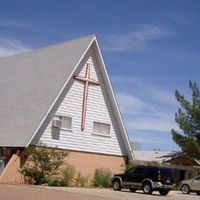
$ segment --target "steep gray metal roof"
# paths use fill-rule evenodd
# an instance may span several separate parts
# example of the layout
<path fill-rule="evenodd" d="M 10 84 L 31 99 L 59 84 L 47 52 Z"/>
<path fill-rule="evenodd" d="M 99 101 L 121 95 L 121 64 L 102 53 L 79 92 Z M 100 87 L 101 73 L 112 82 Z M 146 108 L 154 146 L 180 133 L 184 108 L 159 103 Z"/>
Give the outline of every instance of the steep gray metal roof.
<path fill-rule="evenodd" d="M 88 47 L 95 37 L 92 36 L 82 38 L 35 50 L 25 53 L 5 58 L 0 58 L 0 146 L 25 147 L 28 143 L 37 129 L 43 119 L 56 98 L 63 86 L 66 82 L 77 64 Z"/>

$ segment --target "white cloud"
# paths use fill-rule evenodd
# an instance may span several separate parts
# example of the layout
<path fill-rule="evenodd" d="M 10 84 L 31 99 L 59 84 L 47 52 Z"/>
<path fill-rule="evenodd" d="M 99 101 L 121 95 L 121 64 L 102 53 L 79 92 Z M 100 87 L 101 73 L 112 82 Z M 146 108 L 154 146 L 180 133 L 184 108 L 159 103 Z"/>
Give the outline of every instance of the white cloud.
<path fill-rule="evenodd" d="M 149 42 L 152 41 L 165 38 L 171 37 L 175 35 L 175 33 L 163 27 L 154 25 L 141 24 L 139 25 L 133 26 L 131 30 L 127 31 L 126 33 L 116 34 L 107 35 L 107 37 L 104 37 L 105 45 L 103 46 L 105 46 L 104 50 L 111 51 L 131 51 L 129 50 L 138 51 L 142 51 L 146 50 L 150 48 Z"/>
<path fill-rule="evenodd" d="M 142 131 L 138 131 L 135 135 L 134 133 L 134 141 L 138 143 L 147 144 L 169 144 L 169 141 L 167 140 L 162 140 L 157 138 L 159 137 L 160 138 L 161 136 L 162 139 L 162 135 L 160 135 L 160 137 L 158 136 L 156 134 L 156 136 L 150 133 L 144 132 Z"/>
<path fill-rule="evenodd" d="M 151 86 L 147 87 L 147 89 L 154 99 L 155 99 L 163 103 L 170 105 L 175 105 L 176 107 L 177 103 L 177 102 L 175 98 L 174 94 L 173 94 L 158 87 L 154 86 Z"/>
<path fill-rule="evenodd" d="M 118 102 L 120 106 L 121 111 L 124 113 L 131 113 L 132 111 L 137 112 L 141 111 L 145 107 L 145 103 L 143 101 L 136 97 L 125 93 L 117 93 L 116 96 L 117 96 Z"/>
<path fill-rule="evenodd" d="M 31 49 L 18 40 L 14 39 L 2 38 L 0 38 L 0 57 L 5 57 L 17 54 L 18 53 L 26 52 L 27 51 Z"/>
<path fill-rule="evenodd" d="M 126 84 L 138 84 L 139 81 L 141 81 L 141 79 L 137 77 L 132 76 L 134 77 L 128 76 L 111 76 L 111 81 L 115 83 Z"/>
<path fill-rule="evenodd" d="M 126 117 L 126 125 L 127 129 L 131 132 L 134 130 L 138 130 L 155 131 L 169 132 L 172 128 L 176 128 L 177 126 L 174 121 L 174 113 L 170 107 L 168 106 L 169 109 L 166 110 L 166 109 L 153 104 L 149 101 L 145 101 L 133 95 L 128 94 L 124 93 L 117 93 L 117 99 L 121 110 L 123 115 Z"/>
<path fill-rule="evenodd" d="M 139 98 L 134 95 L 139 92 L 140 93 L 145 93 L 145 95 L 147 98 L 152 100 L 153 99 L 159 102 L 160 103 L 162 103 L 173 106 L 177 106 L 178 105 L 176 100 L 175 98 L 174 91 L 170 91 L 170 92 L 165 89 L 163 89 L 159 86 L 152 83 L 149 80 L 137 77 L 128 77 L 116 76 L 112 76 L 111 79 L 114 83 L 118 84 L 129 85 L 134 86 L 134 92 L 133 90 L 134 96 L 134 98 Z M 132 91 L 129 91 L 129 97 Z M 125 92 L 127 92 L 126 90 Z"/>
<path fill-rule="evenodd" d="M 13 31 L 14 30 L 15 32 L 16 28 L 18 30 L 22 29 L 20 30 L 24 31 L 30 31 L 31 33 L 34 32 L 45 33 L 49 35 L 54 35 L 58 37 L 66 38 L 66 35 L 71 34 L 69 33 L 60 31 L 56 29 L 49 29 L 49 28 L 44 26 L 43 24 L 42 27 L 40 23 L 35 24 L 37 23 L 34 22 L 34 23 L 30 21 L 25 19 L 21 21 L 13 19 L 7 19 L 3 18 L 5 19 L 0 19 L 0 28 L 9 29 Z M 38 36 L 38 33 L 37 34 Z"/>
<path fill-rule="evenodd" d="M 33 26 L 28 23 L 23 22 L 14 20 L 4 19 L 0 19 L 0 26 L 4 27 L 5 28 L 19 28 L 28 29 L 32 29 Z"/>
<path fill-rule="evenodd" d="M 176 12 L 177 13 L 173 12 L 169 12 L 162 15 L 164 16 L 170 20 L 174 22 L 176 22 L 180 24 L 185 24 L 189 23 L 190 20 L 186 16 Z"/>
<path fill-rule="evenodd" d="M 178 107 L 178 105 L 173 94 L 166 90 L 161 88 L 157 85 L 151 83 L 143 79 L 143 80 L 139 78 L 135 77 L 131 78 L 132 77 L 125 77 L 125 78 L 114 76 L 112 79 L 118 87 L 118 91 L 120 91 L 122 88 L 119 87 L 123 85 L 123 92 L 119 92 L 115 93 L 121 110 L 123 115 L 126 120 L 126 126 L 129 132 L 133 132 L 138 130 L 149 131 L 153 131 L 170 132 L 171 129 L 174 128 L 178 129 L 178 127 L 174 120 L 174 114 Z"/>
<path fill-rule="evenodd" d="M 151 131 L 155 131 L 170 132 L 172 128 L 176 126 L 175 122 L 172 121 L 172 119 L 162 118 L 162 117 L 160 118 L 152 116 L 150 119 L 150 117 L 146 118 L 148 117 L 141 118 L 143 117 L 138 117 L 137 119 L 133 119 L 133 121 L 127 123 L 127 129 L 130 130 L 140 130 Z"/>

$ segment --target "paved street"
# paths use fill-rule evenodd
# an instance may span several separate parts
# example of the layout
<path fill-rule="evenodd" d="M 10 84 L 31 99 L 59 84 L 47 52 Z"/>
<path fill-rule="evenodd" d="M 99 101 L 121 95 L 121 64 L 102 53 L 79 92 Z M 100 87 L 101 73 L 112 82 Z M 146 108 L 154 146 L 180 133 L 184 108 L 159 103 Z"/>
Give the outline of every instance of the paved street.
<path fill-rule="evenodd" d="M 179 192 L 175 191 L 171 191 L 167 196 L 161 196 L 156 192 L 152 195 L 144 195 L 141 190 L 135 193 L 132 193 L 128 191 L 117 192 L 110 189 L 99 189 L 77 188 L 72 188 L 68 187 L 64 188 L 54 187 L 40 187 L 21 185 L 0 185 L 0 200 L 56 200 L 110 200 L 154 200 L 158 199 L 160 200 L 164 199 L 173 200 L 199 200 L 199 196 L 195 194 L 188 195 L 184 195 Z"/>
<path fill-rule="evenodd" d="M 154 200 L 158 199 L 160 200 L 168 198 L 166 199 L 170 200 L 193 200 L 197 199 L 199 200 L 199 196 L 195 194 L 185 195 L 184 195 L 179 191 L 170 191 L 170 193 L 166 196 L 159 196 L 161 195 L 157 192 L 154 192 L 153 195 L 146 195 L 141 191 L 137 191 L 136 193 L 132 193 L 128 191 L 130 190 L 119 191 L 121 192 L 114 191 L 111 189 L 96 189 L 78 188 L 54 188 L 57 190 L 63 190 L 72 193 L 87 195 L 95 197 L 101 197 L 101 199 L 108 200 L 112 200 L 110 199 L 117 200 Z"/>

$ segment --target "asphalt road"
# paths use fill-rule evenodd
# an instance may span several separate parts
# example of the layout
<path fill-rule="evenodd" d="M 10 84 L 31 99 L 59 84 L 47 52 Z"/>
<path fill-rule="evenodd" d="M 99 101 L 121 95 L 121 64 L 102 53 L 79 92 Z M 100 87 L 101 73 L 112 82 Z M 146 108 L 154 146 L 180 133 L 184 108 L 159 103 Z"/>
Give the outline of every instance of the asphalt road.
<path fill-rule="evenodd" d="M 137 193 L 132 193 L 126 190 L 119 192 L 114 191 L 110 189 L 99 189 L 81 188 L 61 187 L 63 188 L 57 187 L 42 187 L 22 185 L 5 185 L 1 184 L 0 187 L 0 200 L 155 200 L 159 199 L 160 200 L 164 199 L 171 200 L 200 200 L 199 196 L 195 194 L 185 195 L 178 191 L 172 191 L 166 196 L 160 196 L 158 192 L 154 192 L 153 195 L 145 195 L 140 191 L 135 192 Z"/>
<path fill-rule="evenodd" d="M 182 194 L 180 191 L 170 191 L 168 195 L 166 196 L 162 196 L 158 193 L 160 192 L 153 192 L 153 194 L 151 195 L 147 195 L 143 194 L 143 192 L 139 190 L 134 193 L 130 192 L 129 191 L 129 190 L 118 191 L 114 191 L 111 189 L 100 189 L 80 188 L 72 188 L 68 187 L 70 188 L 54 188 L 57 190 L 63 190 L 72 193 L 81 194 L 91 196 L 93 196 L 95 200 L 96 197 L 103 199 L 101 200 L 155 200 L 159 199 L 160 200 L 164 199 L 171 200 L 196 200 L 196 199 L 200 200 L 200 196 L 194 193 L 187 195 Z"/>

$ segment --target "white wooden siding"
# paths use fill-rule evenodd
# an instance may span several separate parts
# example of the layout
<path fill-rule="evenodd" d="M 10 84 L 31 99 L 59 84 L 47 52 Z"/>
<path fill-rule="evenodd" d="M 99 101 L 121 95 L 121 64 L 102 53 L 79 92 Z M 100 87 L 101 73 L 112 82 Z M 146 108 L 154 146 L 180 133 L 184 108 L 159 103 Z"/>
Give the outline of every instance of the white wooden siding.
<path fill-rule="evenodd" d="M 72 131 L 64 130 L 60 129 L 59 136 L 57 139 L 52 139 L 51 123 L 49 124 L 39 140 L 41 142 L 49 146 L 56 146 L 63 149 L 83 151 L 90 152 L 100 153 L 118 155 L 124 155 L 123 145 L 122 144 L 120 135 L 117 131 L 116 124 L 114 125 L 113 123 L 111 106 L 108 99 L 107 100 L 103 79 L 97 72 L 99 73 L 95 59 L 92 53 L 87 62 L 90 64 L 90 78 L 96 80 L 100 81 L 100 86 L 94 85 L 89 85 L 89 91 L 88 96 L 86 117 L 85 130 L 81 131 L 82 106 L 84 85 L 81 81 L 73 80 L 73 83 L 66 96 L 55 114 L 60 115 L 72 117 Z M 93 122 L 95 121 L 110 124 L 110 136 L 103 136 L 97 135 L 93 133 Z M 73 74 L 84 77 L 86 69 L 86 63 L 82 68 L 79 74 Z M 35 140 L 33 140 L 32 144 L 35 144 Z"/>

